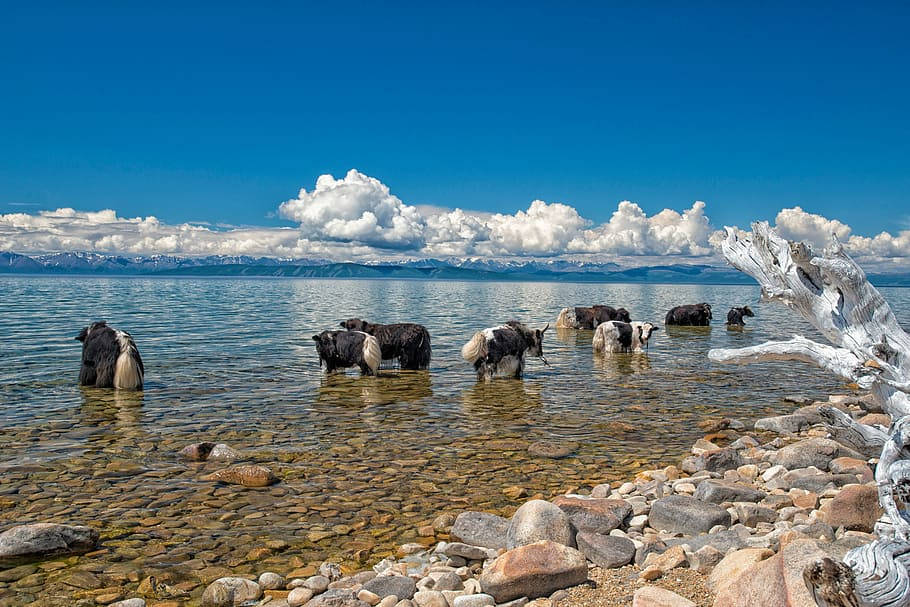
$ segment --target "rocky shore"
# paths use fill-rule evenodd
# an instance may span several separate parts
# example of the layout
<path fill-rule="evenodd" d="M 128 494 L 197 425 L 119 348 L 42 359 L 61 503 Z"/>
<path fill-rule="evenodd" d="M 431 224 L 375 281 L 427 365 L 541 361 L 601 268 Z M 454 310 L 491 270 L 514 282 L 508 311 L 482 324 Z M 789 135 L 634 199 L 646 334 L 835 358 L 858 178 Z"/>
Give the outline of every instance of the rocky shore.
<path fill-rule="evenodd" d="M 829 437 L 817 410 L 821 403 L 795 401 L 793 414 L 757 420 L 752 431 L 736 419 L 708 419 L 699 424 L 706 435 L 692 446 L 691 455 L 671 466 L 639 472 L 634 478 L 544 500 L 516 485 L 505 489 L 527 500 L 508 518 L 478 511 L 445 512 L 417 529 L 418 541 L 401 545 L 397 554 L 359 572 L 326 561 L 320 567 L 290 561 L 283 570 L 273 566 L 256 576 L 213 571 L 203 593 L 150 575 L 140 580 L 137 591 L 126 591 L 104 572 L 84 570 L 76 574 L 68 604 L 128 607 L 173 607 L 263 605 L 278 607 L 438 607 L 634 605 L 640 607 L 767 605 L 815 606 L 801 575 L 806 564 L 824 555 L 839 559 L 850 549 L 872 540 L 873 525 L 880 516 L 873 476 L 874 460 Z M 27 525 L 0 533 L 0 590 L 16 587 L 42 569 L 36 558 L 85 553 L 97 549 L 98 535 L 85 527 Z M 228 466 L 212 475 L 214 481 L 260 487 L 278 480 L 266 466 Z M 891 422 L 863 397 L 834 396 L 826 403 L 847 412 L 863 423 L 886 425 Z M 183 454 L 190 459 L 231 454 L 226 445 L 201 444 L 189 447 Z M 564 456 L 552 444 L 546 457 Z M 0 598 L 0 606 L 16 604 Z"/>

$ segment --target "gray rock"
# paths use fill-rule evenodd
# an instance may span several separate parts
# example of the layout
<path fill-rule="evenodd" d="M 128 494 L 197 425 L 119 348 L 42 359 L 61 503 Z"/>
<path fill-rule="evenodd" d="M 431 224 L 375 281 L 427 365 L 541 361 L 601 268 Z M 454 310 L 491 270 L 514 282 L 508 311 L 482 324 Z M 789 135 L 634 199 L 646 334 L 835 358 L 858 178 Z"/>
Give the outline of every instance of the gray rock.
<path fill-rule="evenodd" d="M 576 539 L 579 551 L 590 561 L 603 568 L 613 568 L 623 566 L 631 562 L 635 555 L 636 548 L 633 542 L 627 538 L 582 531 L 577 534 Z"/>
<path fill-rule="evenodd" d="M 574 538 L 568 517 L 557 505 L 541 500 L 532 500 L 522 505 L 514 514 L 510 522 L 507 534 L 507 547 L 511 549 L 544 540 L 549 540 L 567 546 L 574 546 Z"/>
<path fill-rule="evenodd" d="M 262 595 L 262 590 L 258 583 L 244 578 L 234 577 L 224 577 L 214 581 L 206 588 L 202 596 L 202 607 L 231 607 L 251 601 L 257 601 Z"/>
<path fill-rule="evenodd" d="M 414 595 L 416 591 L 416 582 L 410 578 L 400 575 L 385 575 L 376 577 L 364 583 L 363 588 L 375 594 L 381 598 L 392 595 L 396 596 L 400 599 L 411 599 Z"/>
<path fill-rule="evenodd" d="M 649 524 L 653 529 L 696 535 L 707 532 L 713 527 L 717 525 L 729 526 L 731 522 L 730 514 L 724 509 L 719 506 L 690 497 L 681 495 L 674 495 L 654 501 L 649 516 Z"/>
<path fill-rule="evenodd" d="M 413 603 L 418 607 L 448 607 L 448 602 L 445 596 L 442 592 L 431 590 L 422 590 L 414 594 Z"/>
<path fill-rule="evenodd" d="M 13 565 L 22 561 L 57 555 L 80 554 L 94 550 L 98 546 L 99 532 L 87 526 L 75 526 L 51 523 L 35 523 L 13 527 L 0 534 L 0 565 Z"/>
<path fill-rule="evenodd" d="M 495 558 L 496 554 L 495 550 L 470 545 L 458 542 L 448 542 L 443 549 L 443 554 L 449 557 L 460 557 L 469 560 L 485 560 L 489 558 Z"/>
<path fill-rule="evenodd" d="M 453 607 L 491 607 L 495 605 L 495 600 L 491 595 L 481 593 L 477 594 L 456 597 L 453 603 Z"/>
<path fill-rule="evenodd" d="M 857 483 L 857 476 L 850 474 L 835 475 L 811 469 L 796 469 L 789 472 L 769 482 L 766 486 L 771 489 L 779 488 L 786 489 L 797 488 L 820 493 L 829 483 L 839 487 L 848 484 L 853 484 Z"/>
<path fill-rule="evenodd" d="M 329 579 L 330 582 L 339 580 L 342 576 L 341 568 L 338 564 L 326 561 L 321 564 L 319 568 L 319 574 Z"/>
<path fill-rule="evenodd" d="M 778 513 L 776 510 L 758 505 L 753 503 L 736 503 L 735 508 L 739 522 L 749 527 L 756 527 L 759 522 L 774 523 L 778 517 Z"/>
<path fill-rule="evenodd" d="M 501 603 L 522 597 L 535 598 L 549 595 L 557 590 L 580 584 L 586 580 L 588 571 L 587 562 L 583 554 L 572 548 L 553 541 L 543 541 L 518 547 L 499 556 L 484 570 L 479 579 L 483 592 L 494 597 L 497 603 Z"/>
<path fill-rule="evenodd" d="M 433 586 L 433 590 L 442 591 L 458 591 L 464 589 L 464 585 L 459 575 L 453 572 L 445 572 L 437 578 Z"/>
<path fill-rule="evenodd" d="M 509 520 L 499 516 L 482 512 L 469 511 L 459 514 L 452 527 L 450 534 L 452 538 L 473 546 L 479 546 L 496 550 L 507 547 L 507 536 L 509 525 Z"/>
<path fill-rule="evenodd" d="M 759 419 L 755 422 L 754 429 L 783 434 L 793 434 L 807 428 L 811 425 L 810 421 L 806 416 L 793 414 Z"/>
<path fill-rule="evenodd" d="M 682 462 L 681 467 L 684 472 L 692 474 L 706 470 L 710 472 L 722 472 L 729 469 L 734 469 L 745 463 L 742 457 L 736 449 L 729 448 L 707 450 L 699 454 L 686 457 Z"/>
<path fill-rule="evenodd" d="M 146 601 L 141 598 L 131 598 L 123 600 L 112 603 L 107 607 L 146 607 Z"/>
<path fill-rule="evenodd" d="M 688 545 L 690 551 L 695 552 L 706 546 L 710 546 L 723 553 L 725 553 L 732 549 L 736 550 L 744 548 L 748 546 L 746 539 L 749 534 L 741 534 L 731 530 L 727 530 L 718 532 L 683 538 L 674 538 L 666 540 L 666 546 L 669 547 L 677 545 Z"/>
<path fill-rule="evenodd" d="M 326 592 L 316 596 L 306 603 L 304 607 L 370 607 L 369 604 L 357 598 L 354 592 L 349 589 L 329 589 Z"/>
<path fill-rule="evenodd" d="M 709 503 L 719 504 L 725 502 L 743 501 L 754 502 L 763 499 L 766 495 L 764 492 L 750 486 L 735 482 L 718 479 L 706 479 L 699 484 L 694 495 L 695 498 Z"/>
<path fill-rule="evenodd" d="M 308 578 L 303 582 L 303 586 L 312 590 L 316 593 L 324 592 L 328 589 L 330 582 L 330 578 L 324 575 L 316 575 Z"/>
<path fill-rule="evenodd" d="M 273 572 L 264 572 L 259 576 L 258 581 L 261 588 L 265 590 L 275 590 L 284 588 L 286 581 L 281 575 Z"/>
<path fill-rule="evenodd" d="M 780 465 L 791 470 L 813 466 L 822 470 L 827 470 L 831 460 L 840 457 L 849 457 L 864 460 L 862 455 L 830 439 L 818 438 L 809 438 L 784 447 L 772 455 L 772 463 Z"/>
<path fill-rule="evenodd" d="M 620 527 L 625 519 L 632 512 L 632 506 L 624 500 L 610 499 L 589 499 L 565 496 L 561 496 L 554 499 L 552 503 L 566 513 L 573 528 L 578 531 L 588 531 L 603 534 L 607 534 L 614 529 Z"/>

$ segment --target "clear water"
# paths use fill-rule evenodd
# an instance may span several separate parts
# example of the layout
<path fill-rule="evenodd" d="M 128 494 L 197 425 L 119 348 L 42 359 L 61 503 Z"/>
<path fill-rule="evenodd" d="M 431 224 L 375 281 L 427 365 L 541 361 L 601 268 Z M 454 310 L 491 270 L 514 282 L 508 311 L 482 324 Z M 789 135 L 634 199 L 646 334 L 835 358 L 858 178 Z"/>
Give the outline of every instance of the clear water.
<path fill-rule="evenodd" d="M 706 359 L 708 348 L 746 346 L 798 334 L 819 338 L 813 329 L 778 304 L 758 304 L 758 287 L 727 286 L 323 280 L 0 277 L 0 474 L 0 529 L 25 520 L 89 521 L 109 531 L 109 559 L 147 569 L 200 560 L 199 551 L 174 548 L 210 520 L 205 564 L 258 569 L 240 556 L 275 537 L 290 543 L 268 558 L 283 562 L 295 554 L 306 562 L 332 557 L 351 562 L 370 560 L 416 537 L 416 528 L 440 512 L 477 508 L 507 513 L 521 502 L 502 493 L 510 485 L 545 496 L 625 476 L 641 466 L 676 462 L 701 433 L 695 423 L 710 416 L 749 419 L 792 408 L 781 399 L 793 394 L 820 397 L 846 388 L 835 378 L 806 365 L 777 363 L 737 367 L 715 365 Z M 319 366 L 311 336 L 353 315 L 375 322 L 419 321 L 432 333 L 433 361 L 429 372 L 388 372 L 380 378 L 359 378 L 354 371 L 327 378 Z M 80 344 L 73 339 L 81 327 L 98 318 L 132 332 L 147 368 L 145 391 L 138 395 L 77 387 Z M 543 347 L 551 367 L 530 359 L 524 379 L 479 384 L 458 350 L 474 331 L 515 318 L 537 327 L 551 322 Z M 661 324 L 645 354 L 602 357 L 592 354 L 590 331 L 556 331 L 552 326 L 561 307 L 598 303 L 626 306 L 634 319 Z M 200 478 L 219 465 L 183 463 L 176 454 L 185 444 L 204 440 L 224 442 L 277 472 L 284 482 L 265 490 L 213 486 Z M 713 327 L 665 330 L 664 312 L 676 304 L 709 301 L 716 311 Z M 577 444 L 574 456 L 555 461 L 529 455 L 527 445 L 538 440 Z M 757 312 L 744 331 L 726 331 L 723 321 L 730 306 L 745 304 Z M 882 289 L 903 322 L 910 320 L 910 289 Z M 156 534 L 138 522 L 153 517 L 171 521 L 171 532 Z M 142 553 L 149 542 L 160 542 L 167 558 Z"/>

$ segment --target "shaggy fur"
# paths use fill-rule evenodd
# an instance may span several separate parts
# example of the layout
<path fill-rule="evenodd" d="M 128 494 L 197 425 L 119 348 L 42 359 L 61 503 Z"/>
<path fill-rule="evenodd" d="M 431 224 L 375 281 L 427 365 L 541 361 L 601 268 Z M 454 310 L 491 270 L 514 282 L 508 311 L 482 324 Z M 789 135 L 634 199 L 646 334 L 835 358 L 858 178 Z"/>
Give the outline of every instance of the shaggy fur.
<path fill-rule="evenodd" d="M 427 369 L 430 363 L 431 353 L 430 335 L 425 327 L 419 324 L 405 323 L 383 325 L 370 323 L 361 319 L 353 318 L 340 323 L 342 327 L 348 330 L 360 331 L 373 336 L 377 339 L 381 348 L 383 360 L 398 359 L 400 369 L 416 370 Z"/>
<path fill-rule="evenodd" d="M 591 307 L 562 308 L 556 322 L 556 328 L 593 329 L 602 323 L 611 320 L 618 320 L 631 323 L 629 312 L 624 308 L 616 309 L 610 306 L 602 305 L 595 305 Z"/>
<path fill-rule="evenodd" d="M 727 325 L 732 326 L 741 327 L 745 325 L 744 321 L 744 317 L 754 317 L 754 314 L 748 306 L 742 307 L 734 307 L 728 312 L 727 319 Z"/>
<path fill-rule="evenodd" d="M 705 303 L 678 306 L 673 308 L 667 313 L 665 320 L 665 325 L 690 326 L 709 326 L 712 319 L 711 306 Z"/>
<path fill-rule="evenodd" d="M 316 349 L 320 359 L 320 365 L 325 364 L 328 374 L 340 369 L 356 366 L 360 368 L 362 375 L 376 375 L 381 362 L 381 350 L 378 340 L 374 337 L 366 333 L 358 331 L 325 331 L 311 337 L 316 343 Z"/>
<path fill-rule="evenodd" d="M 522 378 L 526 355 L 543 358 L 542 347 L 543 336 L 549 325 L 540 330 L 533 330 L 518 321 L 509 321 L 504 325 L 479 331 L 462 347 L 462 355 L 465 360 L 473 364 L 479 380 L 490 380 L 497 374 L 517 378 Z"/>
<path fill-rule="evenodd" d="M 144 366 L 136 345 L 129 333 L 108 327 L 102 320 L 84 328 L 75 339 L 82 342 L 82 358 L 79 379 L 80 385 L 129 390 L 142 390 L 144 377 Z"/>
<path fill-rule="evenodd" d="M 593 346 L 595 351 L 605 353 L 619 353 L 640 351 L 648 346 L 648 341 L 652 334 L 658 328 L 650 323 L 635 322 L 629 323 L 618 321 L 608 321 L 597 326 L 593 339 Z"/>

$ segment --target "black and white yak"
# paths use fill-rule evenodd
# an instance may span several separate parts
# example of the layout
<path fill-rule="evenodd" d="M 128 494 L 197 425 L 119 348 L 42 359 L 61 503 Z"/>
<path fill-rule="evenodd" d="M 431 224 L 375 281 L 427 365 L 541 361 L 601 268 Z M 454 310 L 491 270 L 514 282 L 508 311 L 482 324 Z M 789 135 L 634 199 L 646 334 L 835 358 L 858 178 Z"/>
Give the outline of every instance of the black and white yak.
<path fill-rule="evenodd" d="M 387 324 L 376 324 L 355 318 L 341 322 L 341 326 L 347 330 L 360 331 L 373 336 L 378 340 L 381 350 L 383 360 L 397 359 L 401 369 L 412 370 L 428 369 L 430 363 L 431 355 L 430 335 L 424 326 L 411 323 Z"/>
<path fill-rule="evenodd" d="M 340 369 L 356 366 L 360 368 L 362 375 L 376 375 L 379 369 L 381 361 L 381 350 L 378 340 L 369 334 L 359 331 L 325 331 L 311 337 L 316 343 L 316 348 L 320 361 L 320 366 L 325 364 L 328 374 Z"/>
<path fill-rule="evenodd" d="M 711 304 L 703 303 L 678 306 L 668 311 L 665 320 L 665 325 L 690 326 L 709 326 L 712 319 Z"/>
<path fill-rule="evenodd" d="M 548 364 L 542 353 L 542 341 L 549 324 L 542 329 L 534 330 L 517 321 L 509 321 L 504 325 L 478 331 L 462 348 L 462 357 L 474 366 L 479 380 L 490 380 L 497 374 L 507 377 L 522 378 L 526 355 L 538 357 Z"/>
<path fill-rule="evenodd" d="M 608 353 L 620 353 L 637 352 L 648 346 L 648 341 L 652 334 L 658 328 L 647 322 L 634 322 L 630 323 L 619 321 L 608 321 L 596 327 L 593 339 L 593 347 L 595 352 Z"/>
<path fill-rule="evenodd" d="M 629 312 L 623 307 L 616 309 L 610 306 L 602 305 L 595 305 L 591 307 L 562 308 L 556 322 L 556 328 L 589 329 L 594 329 L 600 324 L 612 320 L 631 322 Z"/>
<path fill-rule="evenodd" d="M 726 325 L 729 327 L 737 328 L 745 326 L 744 317 L 754 317 L 754 314 L 748 306 L 742 307 L 734 307 L 728 312 Z"/>
<path fill-rule="evenodd" d="M 111 388 L 127 390 L 142 390 L 144 378 L 144 366 L 136 344 L 129 333 L 107 326 L 106 322 L 100 321 L 84 328 L 75 339 L 82 342 L 82 355 L 79 379 L 80 385 L 101 388 Z"/>

